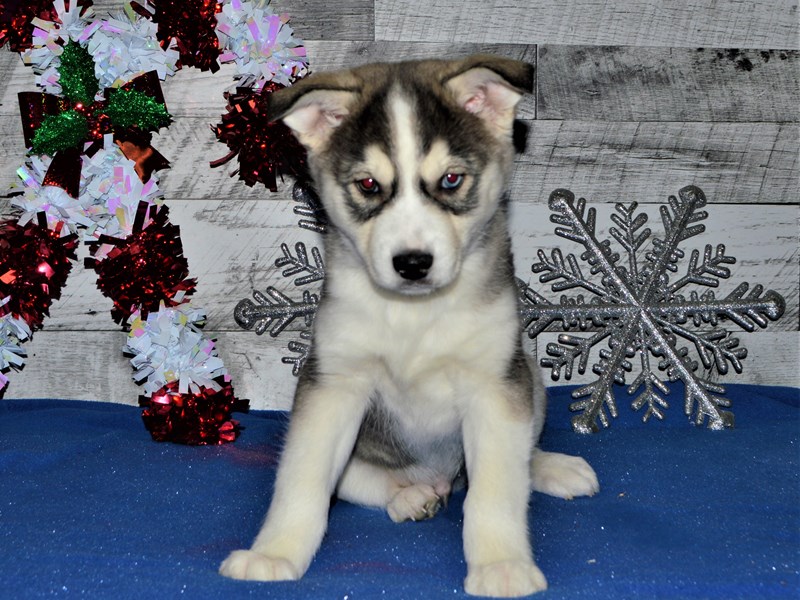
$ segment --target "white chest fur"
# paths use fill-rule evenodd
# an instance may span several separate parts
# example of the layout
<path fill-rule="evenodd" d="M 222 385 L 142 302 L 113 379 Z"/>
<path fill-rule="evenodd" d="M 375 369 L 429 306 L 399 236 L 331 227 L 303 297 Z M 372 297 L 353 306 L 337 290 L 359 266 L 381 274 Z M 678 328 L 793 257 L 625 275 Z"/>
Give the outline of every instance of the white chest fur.
<path fill-rule="evenodd" d="M 458 426 L 466 398 L 486 380 L 504 377 L 518 341 L 519 331 L 513 290 L 485 290 L 485 276 L 476 278 L 469 272 L 478 267 L 465 264 L 462 275 L 454 285 L 431 296 L 411 297 L 384 294 L 377 290 L 364 273 L 355 269 L 336 273 L 315 325 L 315 341 L 320 367 L 323 372 L 368 377 L 388 410 L 400 421 L 404 429 L 436 436 L 450 433 Z"/>

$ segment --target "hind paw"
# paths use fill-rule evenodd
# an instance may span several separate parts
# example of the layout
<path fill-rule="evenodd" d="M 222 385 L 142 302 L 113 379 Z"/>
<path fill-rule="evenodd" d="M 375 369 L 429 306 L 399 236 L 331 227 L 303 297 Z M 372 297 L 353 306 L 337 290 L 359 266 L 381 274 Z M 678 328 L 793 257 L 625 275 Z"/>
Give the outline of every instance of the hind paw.
<path fill-rule="evenodd" d="M 540 450 L 536 450 L 533 455 L 531 465 L 531 481 L 533 490 L 566 499 L 571 499 L 577 496 L 591 496 L 598 492 L 600 488 L 597 477 L 593 469 L 583 458 L 557 453 L 544 452 Z"/>
<path fill-rule="evenodd" d="M 395 522 L 401 522 L 409 520 L 416 521 L 432 518 L 442 506 L 443 501 L 432 486 L 425 484 L 417 484 L 401 488 L 389 502 L 387 506 L 387 511 L 391 519 Z"/>

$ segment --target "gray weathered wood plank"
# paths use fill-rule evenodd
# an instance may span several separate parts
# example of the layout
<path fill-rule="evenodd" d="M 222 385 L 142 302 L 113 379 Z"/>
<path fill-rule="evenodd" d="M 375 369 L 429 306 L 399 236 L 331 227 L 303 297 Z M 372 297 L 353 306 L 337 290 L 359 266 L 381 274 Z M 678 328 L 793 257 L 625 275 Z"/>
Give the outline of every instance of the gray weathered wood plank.
<path fill-rule="evenodd" d="M 557 187 L 570 187 L 610 201 L 619 198 L 651 198 L 666 194 L 670 190 L 694 183 L 705 190 L 711 202 L 738 203 L 796 203 L 798 199 L 798 125 L 793 123 L 715 123 L 563 121 L 529 121 L 527 152 L 518 155 L 511 187 L 512 198 L 527 198 L 533 193 L 546 194 Z"/>
<path fill-rule="evenodd" d="M 599 198 L 648 197 L 694 182 L 707 190 L 711 203 L 797 203 L 800 169 L 797 150 L 800 125 L 793 123 L 764 123 L 545 121 L 526 122 L 529 129 L 526 152 L 517 156 L 511 187 L 512 197 L 526 201 L 542 201 L 553 188 L 566 187 L 591 191 Z M 160 172 L 160 187 L 169 199 L 235 198 L 272 200 L 290 197 L 288 193 L 273 195 L 262 186 L 250 188 L 229 174 L 237 168 L 235 160 L 216 169 L 209 168 L 209 162 L 227 153 L 227 148 L 215 140 L 206 118 L 181 118 L 154 139 L 153 145 L 172 162 L 171 168 Z M 25 152 L 17 119 L 0 118 L 0 137 L 7 142 L 0 147 L 0 191 L 18 182 L 14 171 L 22 162 Z"/>
<path fill-rule="evenodd" d="M 135 405 L 142 390 L 132 380 L 129 359 L 121 353 L 126 338 L 122 332 L 74 331 L 58 332 L 41 330 L 26 346 L 29 356 L 23 371 L 9 373 L 10 382 L 3 398 L 68 398 L 77 400 L 104 401 Z M 291 406 L 296 379 L 291 373 L 291 367 L 280 362 L 287 353 L 281 340 L 259 337 L 247 332 L 217 332 L 208 330 L 206 335 L 216 339 L 220 354 L 231 375 L 236 397 L 249 399 L 252 410 L 288 410 Z M 732 372 L 719 380 L 724 384 L 745 383 L 764 385 L 800 386 L 800 375 L 796 367 L 800 359 L 800 334 L 796 332 L 767 332 L 742 339 L 749 352 L 743 363 L 743 374 Z M 570 380 L 551 381 L 548 369 L 540 368 L 546 386 L 581 384 L 591 380 L 591 374 L 576 375 Z M 670 397 L 673 407 L 666 413 L 669 419 L 684 419 L 679 398 Z M 555 340 L 556 334 L 543 334 L 538 341 L 540 356 L 547 342 Z M 628 410 L 623 387 L 617 390 L 620 410 Z M 560 409 L 566 423 L 571 415 L 566 405 Z M 782 360 L 776 360 L 776 350 L 780 351 Z"/>
<path fill-rule="evenodd" d="M 374 8 L 372 0 L 340 0 L 334 3 L 323 0 L 273 0 L 270 5 L 276 13 L 289 15 L 289 24 L 295 31 L 296 36 L 315 39 L 370 40 L 374 39 Z M 95 0 L 93 4 L 96 13 L 100 16 L 120 9 L 123 4 L 122 0 Z"/>
<path fill-rule="evenodd" d="M 225 199 L 221 200 L 169 200 L 171 221 L 181 227 L 184 253 L 189 262 L 190 276 L 199 280 L 192 302 L 207 311 L 209 327 L 217 331 L 239 331 L 233 319 L 233 308 L 238 301 L 251 295 L 253 289 L 264 290 L 270 284 L 298 299 L 302 293 L 274 267 L 275 259 L 283 255 L 279 246 L 285 242 L 293 252 L 295 243 L 302 241 L 310 248 L 320 243 L 317 234 L 296 227 L 297 216 L 293 214 L 291 203 Z M 781 293 L 787 300 L 786 316 L 778 322 L 770 325 L 769 330 L 797 330 L 798 324 L 800 266 L 796 207 L 780 205 L 715 205 L 708 206 L 707 232 L 686 242 L 685 250 L 723 243 L 739 262 L 733 266 L 731 280 L 722 282 L 717 294 L 730 292 L 741 282 L 760 283 Z M 108 314 L 112 303 L 97 290 L 95 273 L 77 263 L 59 300 L 55 302 L 45 323 L 45 330 L 118 330 Z M 549 296 L 529 269 L 540 249 L 548 253 L 557 246 L 565 252 L 581 252 L 581 248 L 557 236 L 549 220 L 550 212 L 544 202 L 528 203 L 520 201 L 512 204 L 511 226 L 518 276 Z M 577 195 L 585 195 L 597 210 L 598 234 L 606 238 L 614 201 L 639 201 L 649 214 L 651 227 L 657 236 L 662 230 L 656 206 L 666 204 L 666 196 L 681 186 L 674 185 L 645 196 L 605 197 L 595 192 L 573 188 Z"/>
<path fill-rule="evenodd" d="M 800 52 L 793 50 L 742 50 L 580 46 L 562 45 L 542 45 L 538 52 L 538 118 L 613 121 L 642 121 L 795 122 L 799 120 L 798 93 L 800 86 Z"/>
<path fill-rule="evenodd" d="M 536 60 L 536 47 L 531 45 L 460 43 L 410 43 L 307 40 L 306 45 L 311 71 L 326 71 L 351 67 L 377 61 L 395 61 L 434 58 L 455 58 L 478 53 L 496 54 L 518 59 L 534 64 Z M 162 83 L 168 109 L 176 119 L 188 116 L 198 117 L 203 116 L 211 120 L 217 119 L 225 109 L 224 91 L 235 86 L 233 78 L 235 71 L 233 65 L 222 65 L 218 73 L 204 72 L 194 69 L 182 69 Z M 23 91 L 37 91 L 34 72 L 25 66 L 16 54 L 9 52 L 0 52 L 0 116 L 19 116 L 17 93 Z M 528 108 L 523 107 L 522 118 L 534 118 L 533 101 L 531 97 Z"/>
<path fill-rule="evenodd" d="M 629 0 L 623 3 L 604 0 L 581 0 L 561 3 L 538 0 L 507 2 L 487 0 L 429 0 L 421 3 L 403 0 L 375 0 L 375 40 L 430 42 L 469 40 L 479 42 L 682 47 L 762 48 L 798 48 L 798 6 L 793 0 L 746 2 L 742 0 L 681 0 L 669 2 L 654 0 Z"/>
<path fill-rule="evenodd" d="M 142 390 L 132 379 L 133 370 L 127 357 L 122 352 L 125 342 L 125 334 L 121 332 L 73 331 L 60 332 L 40 331 L 25 345 L 28 353 L 27 363 L 21 372 L 9 372 L 10 382 L 4 398 L 62 398 L 113 402 L 136 405 Z M 289 409 L 297 379 L 292 374 L 290 367 L 281 363 L 281 357 L 286 353 L 280 342 L 267 337 L 259 338 L 248 332 L 207 332 L 208 336 L 216 339 L 220 355 L 231 375 L 236 397 L 250 399 L 252 409 Z"/>

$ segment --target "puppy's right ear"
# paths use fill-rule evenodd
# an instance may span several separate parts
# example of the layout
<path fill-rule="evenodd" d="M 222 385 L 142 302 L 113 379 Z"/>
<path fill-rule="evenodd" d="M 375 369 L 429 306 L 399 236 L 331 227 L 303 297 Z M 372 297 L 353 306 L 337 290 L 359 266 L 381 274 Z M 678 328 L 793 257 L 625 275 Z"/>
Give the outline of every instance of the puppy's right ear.
<path fill-rule="evenodd" d="M 348 72 L 317 75 L 301 80 L 293 85 L 273 93 L 269 100 L 268 118 L 271 121 L 280 119 L 293 130 L 299 141 L 312 153 L 318 151 L 328 140 L 332 132 L 350 112 L 351 108 L 358 96 L 355 81 Z"/>

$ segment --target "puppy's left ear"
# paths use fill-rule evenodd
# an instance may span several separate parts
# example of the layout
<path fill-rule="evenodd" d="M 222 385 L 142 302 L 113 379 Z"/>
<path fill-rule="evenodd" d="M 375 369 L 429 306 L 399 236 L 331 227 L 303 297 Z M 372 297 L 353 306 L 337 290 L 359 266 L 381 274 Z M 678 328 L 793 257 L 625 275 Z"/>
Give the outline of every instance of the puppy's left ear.
<path fill-rule="evenodd" d="M 300 142 L 311 152 L 319 151 L 328 141 L 332 132 L 350 112 L 350 108 L 358 97 L 358 83 L 349 72 L 326 73 L 311 76 L 272 94 L 269 101 L 268 116 L 270 121 L 280 119 L 293 130 Z"/>
<path fill-rule="evenodd" d="M 467 58 L 457 64 L 455 72 L 447 75 L 442 83 L 454 94 L 457 103 L 469 112 L 476 115 L 487 123 L 494 133 L 501 137 L 511 136 L 517 105 L 523 94 L 533 92 L 533 66 L 521 61 L 493 55 L 476 55 Z"/>

